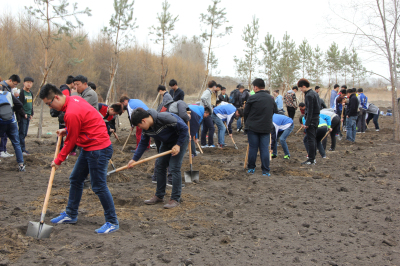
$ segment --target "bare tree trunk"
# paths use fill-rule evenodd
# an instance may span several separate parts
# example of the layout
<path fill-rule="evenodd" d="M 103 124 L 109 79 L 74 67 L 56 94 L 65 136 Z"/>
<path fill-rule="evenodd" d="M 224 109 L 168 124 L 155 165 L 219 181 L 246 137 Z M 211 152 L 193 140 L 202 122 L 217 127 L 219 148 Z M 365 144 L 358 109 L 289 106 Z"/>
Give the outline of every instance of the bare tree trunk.
<path fill-rule="evenodd" d="M 110 101 L 111 103 L 112 94 L 114 86 L 114 81 L 117 71 L 118 67 L 118 63 L 117 63 L 115 68 L 116 69 L 112 70 L 111 76 L 111 80 L 110 85 L 106 98 L 106 104 L 107 106 Z"/>

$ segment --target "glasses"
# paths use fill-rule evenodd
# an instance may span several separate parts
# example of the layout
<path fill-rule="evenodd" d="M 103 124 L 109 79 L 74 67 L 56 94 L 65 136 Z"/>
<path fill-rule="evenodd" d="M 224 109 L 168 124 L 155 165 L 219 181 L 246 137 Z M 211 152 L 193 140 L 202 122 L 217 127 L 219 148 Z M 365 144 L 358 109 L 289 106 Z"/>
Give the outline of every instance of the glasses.
<path fill-rule="evenodd" d="M 55 95 L 52 100 L 50 102 L 46 103 L 46 105 L 51 106 L 51 105 L 53 102 L 55 98 Z"/>

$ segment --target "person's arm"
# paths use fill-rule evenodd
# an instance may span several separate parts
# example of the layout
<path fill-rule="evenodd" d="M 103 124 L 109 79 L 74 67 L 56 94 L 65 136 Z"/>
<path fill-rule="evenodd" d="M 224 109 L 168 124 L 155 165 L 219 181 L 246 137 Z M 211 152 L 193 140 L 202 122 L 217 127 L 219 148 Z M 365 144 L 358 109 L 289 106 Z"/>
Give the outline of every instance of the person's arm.
<path fill-rule="evenodd" d="M 307 127 L 311 125 L 312 116 L 314 111 L 314 103 L 312 97 L 308 94 L 310 94 L 309 92 L 306 96 L 308 104 L 307 109 L 307 118 L 305 124 L 306 128 Z"/>
<path fill-rule="evenodd" d="M 183 91 L 181 89 L 179 96 L 179 100 L 183 100 L 182 101 L 184 100 L 184 95 L 185 95 Z"/>
<path fill-rule="evenodd" d="M 228 124 L 228 130 L 229 134 L 232 134 L 232 124 L 234 120 L 235 117 L 235 113 L 231 118 Z M 242 119 L 240 117 L 237 119 Z"/>
<path fill-rule="evenodd" d="M 211 108 L 210 104 L 209 106 L 208 97 L 209 94 L 208 90 L 205 90 L 202 95 L 201 97 L 201 101 L 202 101 L 204 107 L 208 107 Z M 211 95 L 210 96 L 211 98 Z"/>
<path fill-rule="evenodd" d="M 11 94 L 13 102 L 13 111 L 17 113 L 19 117 L 25 117 L 25 113 L 23 107 L 23 105 L 19 99 L 12 94 Z"/>
<path fill-rule="evenodd" d="M 188 105 L 187 107 L 186 103 L 182 102 L 178 102 L 177 109 L 178 107 L 178 116 L 181 118 L 187 123 L 190 119 L 189 114 L 188 116 L 187 111 Z"/>
<path fill-rule="evenodd" d="M 251 109 L 252 101 L 250 100 L 246 103 L 243 114 L 244 118 L 244 122 L 246 122 L 246 121 Z"/>
<path fill-rule="evenodd" d="M 177 131 L 179 136 L 176 144 L 177 145 L 181 147 L 184 142 L 186 139 L 188 135 L 188 128 L 187 124 L 186 124 L 181 120 L 177 119 L 176 130 Z"/>
<path fill-rule="evenodd" d="M 139 143 L 137 146 L 137 148 L 132 158 L 132 160 L 137 161 L 139 160 L 147 148 L 147 147 L 149 144 L 150 137 L 147 135 L 142 133 L 140 142 Z"/>
<path fill-rule="evenodd" d="M 67 134 L 64 142 L 64 146 L 61 150 L 54 162 L 56 165 L 60 165 L 65 160 L 68 155 L 76 145 L 79 134 L 81 130 L 82 124 L 81 118 L 77 114 L 73 113 L 69 113 L 71 114 L 65 114 L 64 119 L 66 126 L 65 130 Z"/>

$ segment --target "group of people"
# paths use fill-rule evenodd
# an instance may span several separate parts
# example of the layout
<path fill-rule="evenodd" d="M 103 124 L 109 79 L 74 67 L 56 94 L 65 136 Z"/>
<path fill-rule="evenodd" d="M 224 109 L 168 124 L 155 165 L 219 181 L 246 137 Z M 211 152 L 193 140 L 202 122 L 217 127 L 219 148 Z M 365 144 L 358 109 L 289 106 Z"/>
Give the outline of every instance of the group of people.
<path fill-rule="evenodd" d="M 192 157 L 197 156 L 196 147 L 200 138 L 202 148 L 214 148 L 214 129 L 216 124 L 218 131 L 217 136 L 218 148 L 222 149 L 226 146 L 225 139 L 226 134 L 232 136 L 232 123 L 237 118 L 237 131 L 244 129 L 248 142 L 248 150 L 247 173 L 255 174 L 257 154 L 260 150 L 262 176 L 270 176 L 270 158 L 278 158 L 278 139 L 284 153 L 283 158 L 289 160 L 291 156 L 286 141 L 294 128 L 293 118 L 298 107 L 302 113 L 300 120 L 305 130 L 304 142 L 307 150 L 308 160 L 302 164 L 314 164 L 317 148 L 325 158 L 326 141 L 321 143 L 321 139 L 330 130 L 332 142 L 331 151 L 335 150 L 336 139 L 340 134 L 340 123 L 345 120 L 340 114 L 344 108 L 346 112 L 348 140 L 353 140 L 355 112 L 360 104 L 367 114 L 373 113 L 371 118 L 368 114 L 367 124 L 372 118 L 378 129 L 377 118 L 366 97 L 359 91 L 359 100 L 352 90 L 343 91 L 334 97 L 334 108 L 327 108 L 318 94 L 319 86 L 312 90 L 308 81 L 303 79 L 282 97 L 277 90 L 273 91 L 275 99 L 265 87 L 265 82 L 261 79 L 255 79 L 252 83 L 252 90 L 245 89 L 240 83 L 228 96 L 224 87 L 211 80 L 201 96 L 199 104 L 187 104 L 184 100 L 185 94 L 173 78 L 169 83 L 170 91 L 163 85 L 158 85 L 157 92 L 163 98 L 156 110 L 149 108 L 143 101 L 123 95 L 118 102 L 110 105 L 99 103 L 95 85 L 89 82 L 85 76 L 67 76 L 66 83 L 59 88 L 51 84 L 47 84 L 41 88 L 39 96 L 50 109 L 51 115 L 58 118 L 59 126 L 57 136 L 65 139 L 62 149 L 50 166 L 57 168 L 70 156 L 76 155 L 76 148 L 80 147 L 79 157 L 70 175 L 70 187 L 68 203 L 65 211 L 50 221 L 54 223 L 77 223 L 78 209 L 85 182 L 90 174 L 91 188 L 99 198 L 104 210 L 106 224 L 94 231 L 101 234 L 114 232 L 120 228 L 112 197 L 107 185 L 107 173 L 108 165 L 113 153 L 110 135 L 115 132 L 115 117 L 127 111 L 132 131 L 136 126 L 136 141 L 137 145 L 132 158 L 128 163 L 128 169 L 132 167 L 150 147 L 150 138 L 154 140 L 158 153 L 171 152 L 156 159 L 152 181 L 157 184 L 155 194 L 143 203 L 150 205 L 164 203 L 163 207 L 169 209 L 180 206 L 182 186 L 181 167 L 188 145 L 191 145 Z M 25 136 L 30 119 L 33 115 L 31 87 L 34 80 L 28 77 L 24 79 L 24 90 L 17 99 L 10 91 L 19 83 L 19 77 L 14 75 L 1 84 L 4 91 L 1 98 L 14 108 L 10 119 L 6 121 L 4 111 L 0 101 L 1 134 L 5 133 L 12 140 L 20 169 L 25 167 L 21 160 L 23 151 L 28 154 L 14 134 L 17 130 L 13 111 L 26 120 L 19 120 Z M 304 103 L 297 104 L 296 92 L 300 89 L 306 97 Z M 165 203 L 166 187 L 172 186 L 171 198 Z M 282 104 L 286 103 L 287 117 Z M 360 119 L 365 119 L 365 113 Z"/>

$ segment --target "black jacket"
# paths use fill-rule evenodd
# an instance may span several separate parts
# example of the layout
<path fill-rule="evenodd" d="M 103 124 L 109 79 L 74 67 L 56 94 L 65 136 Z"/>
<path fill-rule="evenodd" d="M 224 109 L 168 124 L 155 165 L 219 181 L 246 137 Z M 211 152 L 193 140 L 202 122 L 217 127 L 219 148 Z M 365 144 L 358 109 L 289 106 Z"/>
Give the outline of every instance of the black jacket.
<path fill-rule="evenodd" d="M 229 97 L 226 93 L 225 95 L 219 94 L 218 96 L 218 100 L 222 102 L 222 101 L 229 102 Z"/>
<path fill-rule="evenodd" d="M 247 102 L 249 97 L 250 97 L 250 93 L 249 89 L 245 89 L 242 94 L 241 97 L 242 104 L 243 106 L 244 102 Z"/>
<path fill-rule="evenodd" d="M 249 130 L 258 133 L 268 134 L 272 131 L 273 125 L 272 118 L 274 113 L 278 113 L 277 106 L 272 96 L 265 91 L 266 90 L 261 90 L 250 96 L 247 101 L 245 107 L 244 112 L 245 130 Z"/>
<path fill-rule="evenodd" d="M 171 92 L 169 92 L 172 97 L 174 101 L 184 100 L 184 93 L 179 87 L 175 92 L 172 88 L 170 91 Z"/>
<path fill-rule="evenodd" d="M 305 93 L 305 103 L 306 107 L 305 112 L 305 126 L 310 126 L 312 125 L 318 127 L 319 121 L 320 108 L 320 104 L 319 95 L 313 90 L 311 89 L 306 92 Z"/>
<path fill-rule="evenodd" d="M 346 116 L 350 117 L 351 116 L 358 116 L 358 108 L 359 104 L 357 96 L 354 93 L 350 95 L 349 102 L 346 108 L 345 113 L 346 111 Z"/>
<path fill-rule="evenodd" d="M 327 108 L 327 107 L 323 99 L 318 95 L 319 96 L 319 100 L 320 104 L 319 103 L 320 109 L 324 109 Z"/>

